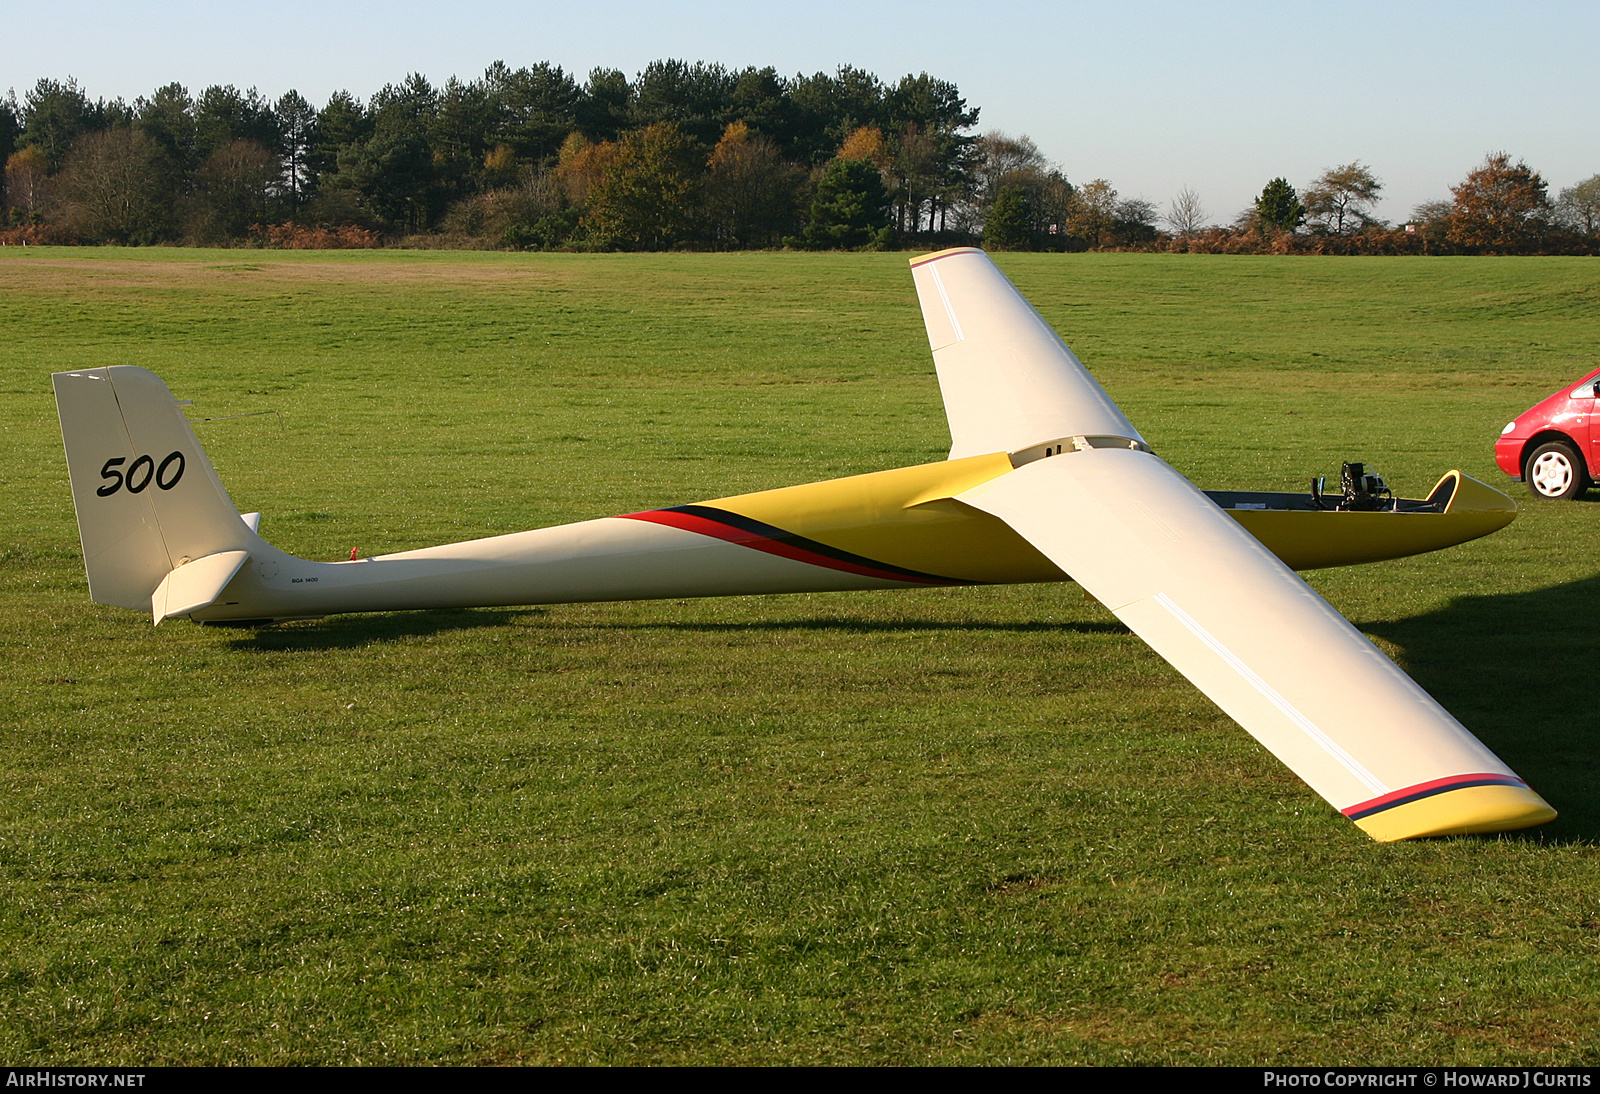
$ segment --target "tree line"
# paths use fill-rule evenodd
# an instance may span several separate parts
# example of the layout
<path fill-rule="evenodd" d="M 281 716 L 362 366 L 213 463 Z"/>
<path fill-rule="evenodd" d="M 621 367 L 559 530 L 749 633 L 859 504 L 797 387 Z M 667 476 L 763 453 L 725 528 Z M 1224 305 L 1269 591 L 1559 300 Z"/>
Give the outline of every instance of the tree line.
<path fill-rule="evenodd" d="M 1186 189 L 1174 198 L 1165 219 L 1171 232 L 1160 242 L 1163 250 L 1223 253 L 1340 254 L 1600 254 L 1600 174 L 1562 190 L 1553 200 L 1543 176 L 1504 152 L 1494 152 L 1451 189 L 1451 199 L 1423 202 L 1403 223 L 1393 225 L 1372 215 L 1383 186 L 1370 168 L 1359 161 L 1329 168 L 1300 191 L 1282 177 L 1270 181 L 1251 205 L 1226 226 L 1209 225 L 1197 195 Z"/>
<path fill-rule="evenodd" d="M 0 99 L 0 162 L 4 162 L 6 227 L 58 242 L 222 243 L 352 229 L 388 240 L 428 235 L 495 245 L 608 249 L 777 246 L 871 246 L 959 231 L 948 210 L 964 193 L 978 115 L 953 84 L 921 73 L 890 83 L 857 68 L 784 79 L 773 70 L 667 60 L 652 63 L 632 80 L 615 69 L 595 69 L 583 83 L 550 63 L 515 69 L 496 62 L 479 79 L 434 85 L 418 74 L 385 87 L 365 102 L 341 91 L 316 108 L 293 90 L 274 100 L 230 86 L 212 86 L 195 95 L 174 82 L 132 102 L 93 100 L 75 80 L 41 80 L 21 98 Z"/>
<path fill-rule="evenodd" d="M 1197 195 L 1185 189 L 1162 212 L 1152 201 L 1123 197 L 1103 178 L 1076 185 L 1025 136 L 974 132 L 979 115 L 953 84 L 922 73 L 890 83 L 858 68 L 784 78 L 773 69 L 664 60 L 630 78 L 616 69 L 594 69 L 584 81 L 547 62 L 517 70 L 497 61 L 479 79 L 434 85 L 418 74 L 385 87 L 365 102 L 341 90 L 317 108 L 293 90 L 271 101 L 254 90 L 212 85 L 196 95 L 174 82 L 132 101 L 92 99 L 75 80 L 40 79 L 23 97 L 0 98 L 0 161 L 5 164 L 2 242 L 334 247 L 404 245 L 586 250 L 931 247 L 980 242 L 991 249 L 1048 250 L 1108 249 L 1295 253 L 1592 252 L 1600 213 L 1600 175 L 1551 200 L 1540 176 L 1504 155 L 1492 156 L 1443 202 L 1425 204 L 1407 224 L 1391 227 L 1371 215 L 1383 186 L 1360 162 L 1330 169 L 1301 190 L 1278 178 L 1228 226 L 1212 224 Z"/>

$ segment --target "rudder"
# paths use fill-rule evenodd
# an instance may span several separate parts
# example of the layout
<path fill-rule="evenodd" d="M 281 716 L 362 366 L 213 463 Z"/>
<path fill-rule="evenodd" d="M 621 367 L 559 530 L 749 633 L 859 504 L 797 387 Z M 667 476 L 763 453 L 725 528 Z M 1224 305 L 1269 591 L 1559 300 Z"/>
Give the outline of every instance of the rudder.
<path fill-rule="evenodd" d="M 167 386 L 153 372 L 133 366 L 113 366 L 52 375 L 91 596 L 98 603 L 150 611 L 153 594 L 175 567 L 220 552 L 254 550 L 260 541 L 241 518 Z"/>

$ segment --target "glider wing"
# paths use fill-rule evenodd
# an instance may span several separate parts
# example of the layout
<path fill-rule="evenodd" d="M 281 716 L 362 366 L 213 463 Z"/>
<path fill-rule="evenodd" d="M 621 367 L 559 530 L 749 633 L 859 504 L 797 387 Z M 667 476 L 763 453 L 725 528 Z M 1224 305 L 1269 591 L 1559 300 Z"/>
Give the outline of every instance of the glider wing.
<path fill-rule="evenodd" d="M 1144 445 L 1139 433 L 1051 327 L 980 249 L 962 248 L 939 252 L 912 261 L 913 274 L 953 439 L 949 459 L 999 452 L 1015 453 L 1078 436 L 1112 436 Z"/>
<path fill-rule="evenodd" d="M 1538 795 L 1303 581 L 1181 475 L 1146 450 L 1091 447 L 1034 461 L 957 497 L 1003 520 L 1071 576 L 1330 803 L 1378 840 L 1518 828 L 1549 820 L 1555 813 Z"/>

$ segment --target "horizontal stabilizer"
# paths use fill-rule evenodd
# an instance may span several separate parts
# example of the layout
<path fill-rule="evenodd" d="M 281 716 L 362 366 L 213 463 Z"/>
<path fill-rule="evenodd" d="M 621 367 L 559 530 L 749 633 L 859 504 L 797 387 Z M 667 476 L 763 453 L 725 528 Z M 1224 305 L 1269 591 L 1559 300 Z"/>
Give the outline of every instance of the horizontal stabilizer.
<path fill-rule="evenodd" d="M 165 619 L 184 615 L 212 604 L 249 558 L 249 553 L 241 549 L 216 553 L 179 565 L 163 579 L 151 598 L 153 622 L 158 625 Z"/>

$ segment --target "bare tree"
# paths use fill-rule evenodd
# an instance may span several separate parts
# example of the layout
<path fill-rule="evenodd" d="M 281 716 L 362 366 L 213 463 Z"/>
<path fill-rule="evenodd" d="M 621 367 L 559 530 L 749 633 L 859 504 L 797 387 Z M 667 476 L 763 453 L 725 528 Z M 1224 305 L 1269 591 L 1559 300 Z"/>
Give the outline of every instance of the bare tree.
<path fill-rule="evenodd" d="M 897 231 L 914 234 L 924 230 L 923 208 L 927 207 L 926 230 L 934 230 L 934 216 L 938 206 L 939 175 L 941 164 L 939 144 L 934 135 L 908 121 L 894 144 L 892 165 L 893 187 L 891 193 L 894 202 Z"/>
<path fill-rule="evenodd" d="M 973 144 L 969 167 L 970 183 L 952 209 L 950 219 L 960 229 L 975 233 L 982 231 L 989 210 L 1002 191 L 1008 188 L 1018 188 L 1032 194 L 1052 172 L 1053 168 L 1028 136 L 1012 137 L 1003 132 L 991 131 L 980 136 Z"/>
<path fill-rule="evenodd" d="M 1556 205 L 1556 217 L 1563 226 L 1584 235 L 1593 236 L 1600 234 L 1600 175 L 1596 175 L 1560 192 Z"/>
<path fill-rule="evenodd" d="M 1313 226 L 1331 234 L 1339 235 L 1358 230 L 1373 222 L 1369 212 L 1377 201 L 1382 185 L 1366 166 L 1357 161 L 1346 165 L 1329 168 L 1304 192 L 1302 199 L 1306 213 Z"/>
<path fill-rule="evenodd" d="M 1003 186 L 1016 182 L 1019 176 L 1032 176 L 1044 174 L 1050 166 L 1033 141 L 1025 135 L 1013 138 L 1002 132 L 995 131 L 983 134 L 976 142 L 973 169 L 974 179 L 980 203 L 987 205 L 995 199 Z"/>
<path fill-rule="evenodd" d="M 191 239 L 202 244 L 224 243 L 244 236 L 254 224 L 264 224 L 269 218 L 269 204 L 275 188 L 282 180 L 282 165 L 278 156 L 255 141 L 239 139 L 230 141 L 214 150 L 195 173 L 188 230 Z"/>
<path fill-rule="evenodd" d="M 1409 231 L 1413 230 L 1423 238 L 1425 253 L 1433 247 L 1443 247 L 1447 244 L 1453 209 L 1452 203 L 1444 200 L 1433 200 L 1416 205 L 1408 219 Z"/>
<path fill-rule="evenodd" d="M 174 173 L 170 158 L 156 141 L 137 128 L 117 128 L 88 134 L 74 144 L 58 179 L 56 198 L 60 203 L 62 219 L 75 234 L 94 241 L 127 244 L 151 243 L 165 237 L 170 229 Z"/>
<path fill-rule="evenodd" d="M 1209 213 L 1205 210 L 1197 193 L 1185 186 L 1172 199 L 1169 206 L 1169 211 L 1163 218 L 1176 235 L 1186 238 L 1192 236 L 1205 228 Z"/>

